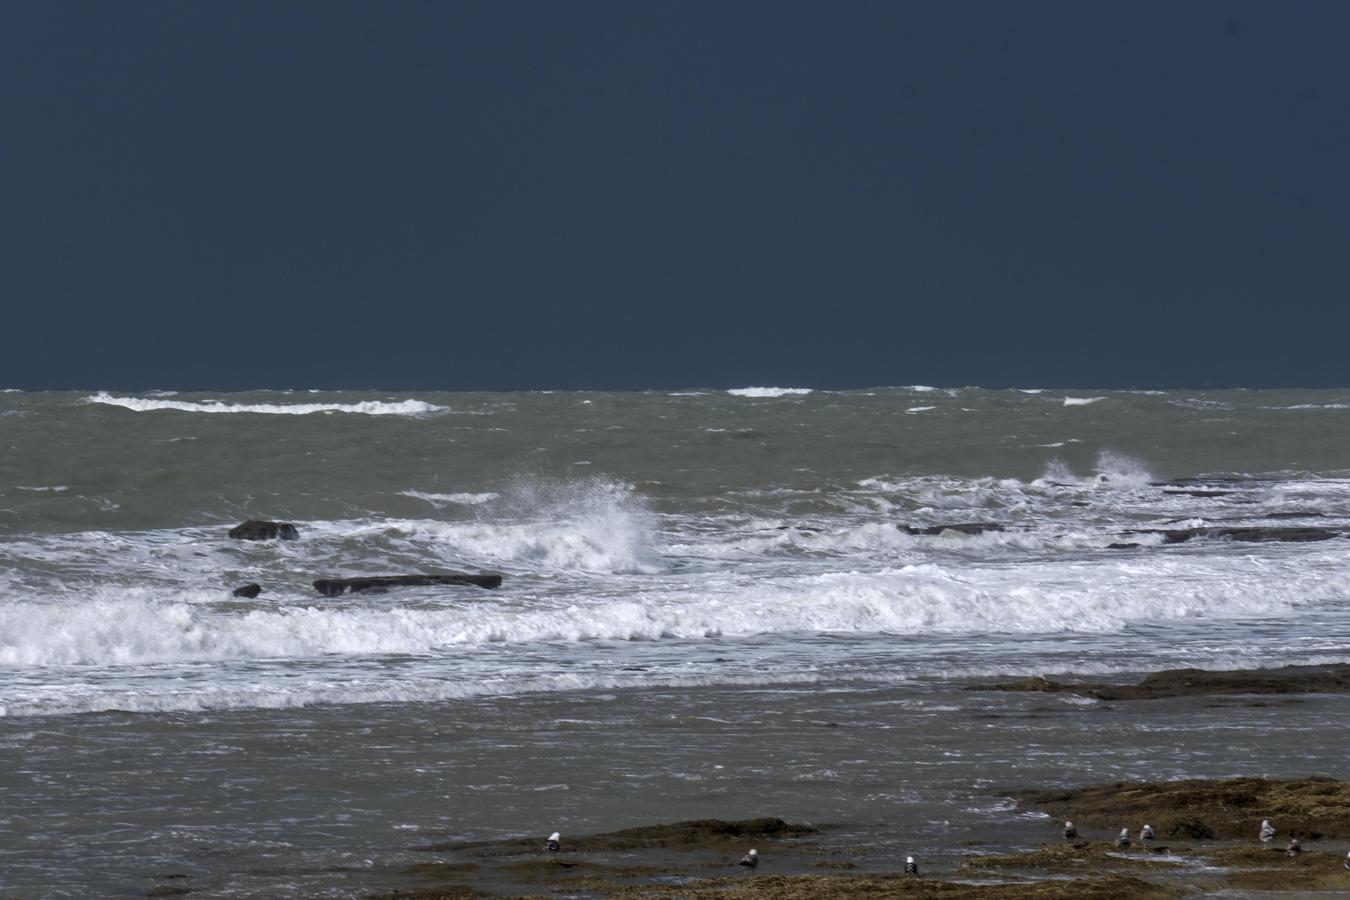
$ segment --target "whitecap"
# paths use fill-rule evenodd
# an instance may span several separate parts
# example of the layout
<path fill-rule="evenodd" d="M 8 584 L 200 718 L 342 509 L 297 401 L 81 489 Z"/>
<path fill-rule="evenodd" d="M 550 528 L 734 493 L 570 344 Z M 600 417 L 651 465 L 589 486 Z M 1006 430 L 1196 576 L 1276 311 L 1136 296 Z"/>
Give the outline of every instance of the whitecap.
<path fill-rule="evenodd" d="M 241 413 L 298 415 L 320 413 L 352 413 L 370 415 L 420 415 L 447 410 L 447 408 L 417 400 L 387 401 L 365 401 L 353 403 L 263 404 L 229 403 L 217 400 L 196 402 L 116 396 L 104 391 L 85 398 L 85 402 L 116 406 L 139 412 L 165 410 L 206 413 Z"/>
<path fill-rule="evenodd" d="M 1076 397 L 1063 397 L 1063 406 L 1082 406 L 1092 404 L 1107 399 L 1105 396 L 1099 396 L 1097 397 L 1088 397 L 1084 398 Z"/>
<path fill-rule="evenodd" d="M 787 396 L 798 396 L 812 393 L 813 389 L 805 388 L 757 387 L 746 387 L 748 388 L 729 389 L 727 393 L 734 396 L 753 398 L 775 398 Z"/>
<path fill-rule="evenodd" d="M 431 493 L 412 490 L 398 492 L 402 495 L 424 500 L 435 505 L 455 504 L 475 506 L 484 504 L 496 499 L 501 495 L 494 492 L 468 493 Z"/>

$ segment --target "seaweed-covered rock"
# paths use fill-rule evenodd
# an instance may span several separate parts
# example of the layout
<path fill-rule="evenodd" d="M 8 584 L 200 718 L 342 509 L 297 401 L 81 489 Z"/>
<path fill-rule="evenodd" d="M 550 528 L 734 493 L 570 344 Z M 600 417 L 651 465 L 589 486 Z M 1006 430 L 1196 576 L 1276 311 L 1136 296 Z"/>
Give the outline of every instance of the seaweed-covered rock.
<path fill-rule="evenodd" d="M 1269 819 L 1282 835 L 1307 839 L 1350 836 L 1350 782 L 1314 777 L 1296 780 L 1248 778 L 1147 783 L 1118 783 L 1066 790 L 1021 791 L 1013 794 L 1020 802 L 1043 809 L 1056 818 L 1071 818 L 1081 826 L 1112 829 L 1122 822 L 1148 821 L 1162 837 L 1205 839 L 1213 837 L 1255 839 L 1262 819 Z"/>
<path fill-rule="evenodd" d="M 261 585 L 254 583 L 250 583 L 234 589 L 230 594 L 234 597 L 238 597 L 250 599 L 257 597 L 262 591 Z"/>
<path fill-rule="evenodd" d="M 294 524 L 262 520 L 248 520 L 233 528 L 227 533 L 231 539 L 256 541 L 280 539 L 285 540 L 295 540 L 299 538 L 299 532 Z"/>

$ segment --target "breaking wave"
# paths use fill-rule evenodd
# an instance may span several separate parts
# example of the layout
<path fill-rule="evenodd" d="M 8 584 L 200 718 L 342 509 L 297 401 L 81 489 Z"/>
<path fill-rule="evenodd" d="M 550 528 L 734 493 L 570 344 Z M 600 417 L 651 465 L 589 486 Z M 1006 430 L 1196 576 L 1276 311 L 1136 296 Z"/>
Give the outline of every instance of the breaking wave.
<path fill-rule="evenodd" d="M 788 633 L 869 634 L 1115 632 L 1134 622 L 1278 615 L 1325 598 L 1350 594 L 1350 574 L 1328 568 L 1273 570 L 1257 561 L 1226 558 L 1198 568 L 1193 559 L 1159 560 L 1145 569 L 1135 565 L 1100 565 L 1091 579 L 1067 579 L 1074 566 L 1047 565 L 1031 580 L 1024 567 L 955 569 L 929 563 L 884 569 L 872 573 L 840 572 L 760 580 L 705 580 L 636 593 L 628 599 L 574 597 L 570 602 L 523 605 L 505 592 L 447 606 L 271 606 L 228 613 L 214 607 L 219 594 L 144 588 L 105 588 L 60 602 L 23 600 L 0 605 L 0 666 L 116 666 L 209 661 L 314 659 L 334 655 L 438 654 L 450 648 L 499 644 L 716 638 Z"/>

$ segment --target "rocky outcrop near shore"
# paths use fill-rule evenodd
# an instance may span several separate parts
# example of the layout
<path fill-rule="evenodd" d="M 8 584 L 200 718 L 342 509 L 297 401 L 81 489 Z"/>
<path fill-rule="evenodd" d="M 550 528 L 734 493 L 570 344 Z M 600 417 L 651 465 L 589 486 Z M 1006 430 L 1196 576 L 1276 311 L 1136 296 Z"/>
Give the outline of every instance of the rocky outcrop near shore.
<path fill-rule="evenodd" d="M 856 873 L 851 859 L 867 850 L 820 845 L 817 828 L 772 817 L 732 821 L 709 819 L 639 827 L 592 835 L 564 836 L 557 854 L 543 851 L 542 836 L 494 841 L 457 841 L 415 848 L 421 851 L 453 855 L 451 861 L 418 863 L 406 875 L 417 882 L 377 896 L 383 900 L 446 900 L 456 898 L 558 894 L 609 897 L 617 896 L 690 900 L 944 900 L 969 897 L 991 900 L 1166 900 L 1180 895 L 1180 891 L 1117 871 L 1077 872 L 1089 877 L 1065 878 L 1062 874 L 1014 883 L 1003 877 L 982 882 L 963 874 L 957 881 L 892 873 Z M 752 872 L 737 871 L 736 860 L 751 847 L 758 847 L 764 865 Z"/>
<path fill-rule="evenodd" d="M 1320 776 L 1294 780 L 1243 778 L 1216 781 L 1198 780 L 1152 783 L 1117 783 L 1065 790 L 1035 790 L 1016 792 L 1011 795 L 1021 803 L 1047 812 L 1057 820 L 1072 819 L 1078 826 L 1110 830 L 1150 822 L 1160 838 L 1206 840 L 1215 838 L 1256 840 L 1262 819 L 1269 819 L 1282 838 L 1319 839 L 1350 837 L 1350 783 Z"/>
<path fill-rule="evenodd" d="M 1131 685 L 1115 685 L 1086 682 L 1058 682 L 1035 676 L 1012 681 L 970 686 L 966 690 L 989 691 L 1017 691 L 1051 693 L 1069 693 L 1105 701 L 1116 701 L 1217 694 L 1261 694 L 1350 693 L 1350 663 L 1314 666 L 1291 666 L 1269 669 L 1233 670 L 1211 670 L 1189 669 L 1165 670 L 1148 675 L 1139 683 Z"/>
<path fill-rule="evenodd" d="M 248 520 L 229 530 L 228 537 L 237 540 L 259 541 L 279 539 L 284 540 L 297 540 L 300 536 L 295 524 L 262 520 Z"/>
<path fill-rule="evenodd" d="M 400 587 L 416 587 L 450 585 L 471 585 L 483 588 L 494 589 L 500 586 L 503 580 L 503 574 L 495 572 L 470 573 L 451 572 L 430 575 L 371 576 L 367 577 L 318 579 L 313 582 L 315 589 L 324 596 L 333 597 L 348 593 L 379 591 Z"/>

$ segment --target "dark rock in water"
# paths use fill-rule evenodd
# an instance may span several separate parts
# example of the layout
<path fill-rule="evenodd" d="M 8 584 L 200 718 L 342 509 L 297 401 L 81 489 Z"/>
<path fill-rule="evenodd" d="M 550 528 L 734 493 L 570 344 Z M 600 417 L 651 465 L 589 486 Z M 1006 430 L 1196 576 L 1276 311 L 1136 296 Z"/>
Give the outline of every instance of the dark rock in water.
<path fill-rule="evenodd" d="M 1197 539 L 1223 539 L 1240 542 L 1306 542 L 1328 540 L 1340 536 L 1341 532 L 1321 527 L 1279 527 L 1246 526 L 1242 527 L 1206 527 L 1185 529 L 1144 529 L 1124 532 L 1128 534 L 1162 534 L 1164 544 L 1175 544 Z"/>
<path fill-rule="evenodd" d="M 989 685 L 971 686 L 968 690 L 982 690 L 1055 693 L 1064 692 L 1109 701 L 1220 694 L 1350 693 L 1350 664 L 1334 664 L 1322 666 L 1289 666 L 1280 668 L 1225 671 L 1190 669 L 1166 670 L 1150 674 L 1136 685 L 1055 682 L 1038 676 Z"/>
<path fill-rule="evenodd" d="M 250 583 L 237 588 L 232 591 L 232 596 L 251 599 L 257 597 L 262 591 L 261 586 L 256 583 Z"/>
<path fill-rule="evenodd" d="M 228 535 L 231 539 L 256 541 L 278 539 L 285 540 L 295 540 L 299 538 L 299 532 L 294 524 L 259 520 L 249 520 L 229 530 Z"/>
<path fill-rule="evenodd" d="M 484 588 L 498 588 L 501 584 L 504 576 L 495 572 L 472 573 L 455 572 L 432 575 L 380 576 L 349 578 L 320 579 L 313 582 L 314 587 L 325 596 L 337 596 L 347 592 L 380 591 L 392 587 L 412 587 L 446 585 L 472 585 Z"/>
<path fill-rule="evenodd" d="M 1107 549 L 1119 550 L 1139 548 L 1139 543 L 1120 542 L 1113 542 L 1107 546 Z"/>
<path fill-rule="evenodd" d="M 1005 530 L 1003 525 L 995 523 L 956 523 L 950 524 L 919 527 L 904 525 L 899 526 L 901 530 L 911 535 L 917 535 L 936 536 L 948 531 L 953 531 L 968 535 L 977 535 L 989 532 L 1001 532 Z"/>

